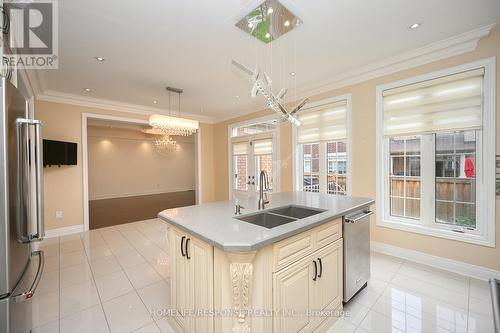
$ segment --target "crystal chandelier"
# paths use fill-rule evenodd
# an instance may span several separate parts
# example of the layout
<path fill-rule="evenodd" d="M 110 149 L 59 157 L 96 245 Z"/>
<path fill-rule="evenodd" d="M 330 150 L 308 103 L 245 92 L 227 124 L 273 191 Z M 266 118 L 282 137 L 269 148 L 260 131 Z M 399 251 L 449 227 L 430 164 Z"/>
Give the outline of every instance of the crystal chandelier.
<path fill-rule="evenodd" d="M 171 136 L 165 135 L 155 141 L 155 145 L 156 149 L 160 152 L 171 152 L 177 150 L 177 142 L 170 137 Z"/>
<path fill-rule="evenodd" d="M 149 119 L 149 125 L 154 129 L 161 132 L 166 135 L 187 136 L 195 133 L 199 127 L 198 121 L 178 117 L 159 115 L 152 115 Z M 183 90 L 178 88 L 166 87 L 166 89 L 169 93 L 169 113 L 171 109 L 170 106 L 170 96 L 171 92 L 177 93 L 179 98 L 179 116 L 181 112 L 180 109 L 180 97 Z"/>
<path fill-rule="evenodd" d="M 184 136 L 188 136 L 195 133 L 199 127 L 198 121 L 188 119 L 169 116 L 159 115 L 152 115 L 149 119 L 149 125 L 156 130 L 168 135 Z"/>

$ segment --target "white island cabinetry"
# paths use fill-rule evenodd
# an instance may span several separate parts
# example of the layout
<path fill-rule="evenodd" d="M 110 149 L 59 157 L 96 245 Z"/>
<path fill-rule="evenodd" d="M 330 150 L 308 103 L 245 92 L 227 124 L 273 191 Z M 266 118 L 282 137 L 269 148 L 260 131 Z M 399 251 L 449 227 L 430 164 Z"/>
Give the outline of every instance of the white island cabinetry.
<path fill-rule="evenodd" d="M 211 245 L 174 226 L 170 226 L 171 252 L 171 284 L 172 306 L 178 313 L 170 318 L 170 322 L 177 332 L 280 332 L 284 333 L 321 331 L 322 327 L 328 328 L 336 319 L 334 310 L 340 310 L 342 298 L 342 257 L 341 218 L 339 218 L 257 250 L 228 252 Z"/>

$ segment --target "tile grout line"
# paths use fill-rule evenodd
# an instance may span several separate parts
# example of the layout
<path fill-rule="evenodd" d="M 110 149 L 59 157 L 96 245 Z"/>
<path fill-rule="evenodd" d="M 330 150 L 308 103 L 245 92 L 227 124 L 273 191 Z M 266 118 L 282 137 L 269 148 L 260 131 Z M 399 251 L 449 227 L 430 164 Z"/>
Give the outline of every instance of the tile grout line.
<path fill-rule="evenodd" d="M 145 259 L 146 263 L 147 263 L 151 266 L 150 262 L 147 259 L 143 254 L 138 251 L 136 247 L 132 244 L 119 228 L 117 228 L 119 233 L 124 237 L 126 241 L 130 243 L 139 254 L 140 255 Z M 158 320 L 153 316 L 150 315 L 153 320 L 153 322 L 160 331 L 163 332 L 160 328 L 157 323 L 158 321 L 164 319 L 162 318 L 158 319 Z M 145 303 L 138 293 L 138 291 L 133 284 L 132 285 L 138 296 L 141 301 L 148 310 L 151 311 Z M 147 238 L 152 241 L 149 237 L 141 232 L 137 227 L 133 226 L 132 227 Z M 165 279 L 153 267 L 154 271 L 160 276 L 161 280 L 165 282 Z M 141 289 L 145 288 L 161 281 L 157 281 L 142 287 Z M 157 247 L 159 248 L 163 251 L 159 246 Z M 119 262 L 120 266 L 122 265 Z M 168 252 L 167 255 L 169 255 Z"/>
<path fill-rule="evenodd" d="M 94 283 L 95 287 L 99 300 L 99 304 L 103 313 L 109 332 L 111 332 L 111 328 L 105 311 L 104 312 L 103 302 L 97 285 L 96 280 L 92 266 L 90 264 L 90 257 L 87 252 L 85 246 L 85 244 L 83 244 L 84 247 L 84 251 L 87 258 L 88 265 L 92 275 L 92 280 Z M 83 239 L 81 239 L 82 243 L 83 243 Z M 83 233 L 81 233 L 82 237 Z M 104 240 L 103 238 L 104 242 L 107 242 Z M 99 234 L 100 236 L 100 231 Z"/>
<path fill-rule="evenodd" d="M 152 267 L 156 274 L 158 274 L 163 281 L 167 280 L 151 265 L 151 261 L 149 261 L 140 251 L 139 253 L 138 247 L 134 246 L 134 244 L 130 242 L 128 238 L 124 235 L 122 231 L 117 228 L 119 232 L 122 236 L 134 249 L 144 260 L 148 265 Z M 140 231 L 137 227 L 133 226 L 132 227 L 137 231 L 142 234 L 147 238 L 152 241 L 152 240 L 141 232 Z M 171 256 L 153 242 L 152 243 L 156 246 L 162 251 L 165 252 L 166 255 Z M 141 289 L 147 286 L 149 286 L 153 284 L 158 282 L 159 281 L 143 286 Z M 138 265 L 130 266 L 133 267 L 140 265 L 139 263 Z M 136 222 L 131 222 L 131 224 L 134 223 L 138 223 Z M 120 266 L 122 265 L 119 262 Z M 142 221 L 137 221 L 140 222 Z"/>
<path fill-rule="evenodd" d="M 93 280 L 93 276 L 92 271 L 90 265 L 90 264 L 87 260 L 86 264 L 88 265 L 92 275 L 92 279 L 90 279 L 80 282 L 76 283 L 72 283 L 72 284 L 60 289 L 59 294 L 60 294 L 62 289 L 66 289 L 74 286 L 77 285 L 86 283 L 92 280 Z M 69 317 L 78 313 L 89 309 L 97 305 L 92 305 L 94 306 L 88 306 L 81 309 L 75 312 L 69 313 L 68 314 L 64 316 L 60 315 L 59 318 L 60 320 Z M 79 265 L 82 265 L 86 263 L 84 263 L 83 263 Z M 95 286 L 96 288 L 96 292 L 97 291 L 97 287 Z M 95 281 L 94 280 L 94 285 L 95 285 Z"/>
<path fill-rule="evenodd" d="M 399 274 L 405 277 L 407 277 L 408 276 L 404 274 L 400 272 L 400 271 L 406 261 L 408 263 L 414 263 L 411 261 L 405 260 L 396 271 L 391 279 L 391 281 Z M 424 313 L 433 317 L 437 319 L 438 320 L 439 318 L 433 313 L 425 311 Z M 447 322 L 451 324 L 457 325 L 458 324 L 454 321 L 448 321 L 447 319 L 443 319 Z M 378 314 L 384 315 L 388 318 L 388 315 L 374 310 Z M 459 308 L 460 309 L 465 310 L 465 308 L 461 308 L 457 306 L 454 305 L 455 308 Z M 469 328 L 465 327 L 458 325 L 462 328 L 468 329 Z M 468 314 L 467 312 L 467 316 L 466 320 L 468 320 Z M 390 282 L 388 282 L 388 286 L 386 286 L 386 288 L 388 287 Z M 469 286 L 470 285 L 470 281 L 468 281 Z M 431 297 L 432 299 L 431 295 L 426 297 Z M 412 308 L 412 305 L 408 307 Z M 468 325 L 467 321 L 465 325 Z M 404 304 L 402 304 L 406 306 L 408 305 Z M 405 319 L 405 324 L 406 322 L 406 317 Z"/>
<path fill-rule="evenodd" d="M 364 306 L 363 304 L 359 303 L 361 305 L 367 308 L 368 308 L 368 310 L 362 317 L 359 322 L 359 324 L 355 325 L 356 327 L 355 331 L 362 329 L 361 325 L 367 316 L 372 310 L 374 306 L 378 301 L 383 294 L 386 289 L 389 285 L 392 280 L 402 266 L 402 263 L 400 263 L 396 271 L 391 273 L 393 273 L 393 274 L 389 280 L 390 281 L 386 281 L 380 280 L 387 283 L 386 284 L 386 285 L 379 294 L 376 298 L 375 302 L 370 306 Z M 370 270 L 372 266 L 372 265 L 371 261 L 370 264 Z M 384 269 L 380 268 L 378 268 L 382 270 Z M 370 279 L 371 277 L 371 272 L 370 274 Z"/>
<path fill-rule="evenodd" d="M 151 314 L 151 309 L 149 309 L 142 298 L 138 292 L 138 291 L 126 273 L 121 263 L 117 260 L 118 264 L 122 269 L 123 270 L 126 277 L 129 281 L 129 282 L 132 286 L 133 290 L 147 311 L 152 321 L 156 326 L 156 321 L 154 317 Z M 116 227 L 117 230 L 121 235 L 139 254 L 141 256 L 145 259 L 146 263 L 150 264 L 149 263 L 146 259 L 134 246 L 123 234 L 122 231 L 117 228 Z M 139 329 L 152 323 L 150 322 L 143 326 L 136 329 L 134 329 L 134 331 Z M 141 289 L 149 286 L 155 283 L 157 282 L 155 282 L 141 288 Z M 136 229 L 135 226 L 134 229 Z"/>
<path fill-rule="evenodd" d="M 356 329 L 361 329 L 365 330 L 361 327 L 361 325 L 370 312 L 375 311 L 378 315 L 380 313 L 373 309 L 375 305 L 380 299 L 383 295 L 385 291 L 389 286 L 391 282 L 394 278 L 399 272 L 406 260 L 403 260 L 399 265 L 397 269 L 393 272 L 391 277 L 387 282 L 386 280 L 386 285 L 376 298 L 376 299 L 371 306 L 367 307 L 369 309 L 360 321 Z M 384 269 L 379 267 L 379 269 L 385 270 Z M 386 316 L 385 314 L 381 314 L 382 315 Z"/>

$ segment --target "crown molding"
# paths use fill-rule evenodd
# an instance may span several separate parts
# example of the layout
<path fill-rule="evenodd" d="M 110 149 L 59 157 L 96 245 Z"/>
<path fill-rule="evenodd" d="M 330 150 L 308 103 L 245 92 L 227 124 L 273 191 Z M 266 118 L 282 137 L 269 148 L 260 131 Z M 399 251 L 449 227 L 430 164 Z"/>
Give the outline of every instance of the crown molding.
<path fill-rule="evenodd" d="M 394 73 L 465 53 L 475 50 L 480 39 L 488 35 L 496 24 L 491 24 L 442 40 L 427 45 L 362 67 L 336 75 L 335 79 L 318 82 L 304 86 L 295 96 L 296 101 L 309 97 L 388 75 Z M 44 90 L 44 84 L 43 75 L 39 75 L 37 71 L 29 71 L 28 76 L 37 100 L 75 105 L 127 113 L 151 115 L 156 113 L 161 114 L 168 114 L 168 110 L 141 105 L 124 103 L 110 100 L 100 99 L 48 90 Z M 210 124 L 223 122 L 256 112 L 264 110 L 253 108 L 236 114 L 219 117 L 214 117 L 183 113 L 184 117 Z"/>
<path fill-rule="evenodd" d="M 296 101 L 306 98 L 353 85 L 359 83 L 423 65 L 476 50 L 479 40 L 488 35 L 496 24 L 494 23 L 489 25 L 482 27 L 426 45 L 422 47 L 387 58 L 382 61 L 375 62 L 352 71 L 348 71 L 335 76 L 335 79 L 322 81 L 307 85 L 301 88 L 294 97 Z M 263 110 L 261 109 L 257 110 L 253 109 L 238 114 L 222 118 L 217 122 L 222 122 Z"/>
<path fill-rule="evenodd" d="M 95 98 L 72 94 L 63 93 L 49 90 L 35 96 L 37 100 L 42 101 L 67 104 L 92 108 L 114 111 L 128 113 L 145 115 L 160 114 L 168 115 L 169 111 L 166 109 L 157 108 L 135 104 L 124 103 L 110 100 Z M 211 124 L 216 123 L 212 117 L 192 114 L 188 113 L 182 113 L 182 117 L 199 121 L 203 123 L 207 123 Z"/>

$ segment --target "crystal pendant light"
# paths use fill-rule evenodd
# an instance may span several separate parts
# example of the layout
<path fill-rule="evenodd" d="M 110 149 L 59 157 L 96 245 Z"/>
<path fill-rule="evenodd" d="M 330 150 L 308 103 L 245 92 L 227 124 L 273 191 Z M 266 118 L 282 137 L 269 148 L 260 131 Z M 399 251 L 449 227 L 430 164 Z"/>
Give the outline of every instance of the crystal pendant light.
<path fill-rule="evenodd" d="M 152 115 L 149 119 L 149 125 L 154 129 L 161 132 L 166 135 L 187 136 L 196 133 L 199 127 L 199 122 L 194 120 L 183 118 L 170 116 L 160 115 Z M 179 116 L 181 112 L 180 109 L 180 97 L 183 90 L 176 88 L 168 87 L 166 88 L 169 93 L 169 111 L 171 110 L 170 105 L 170 96 L 171 92 L 177 93 L 179 98 Z"/>
<path fill-rule="evenodd" d="M 157 150 L 161 153 L 165 153 L 172 152 L 177 150 L 177 142 L 170 137 L 171 136 L 165 135 L 155 141 L 155 146 Z"/>

